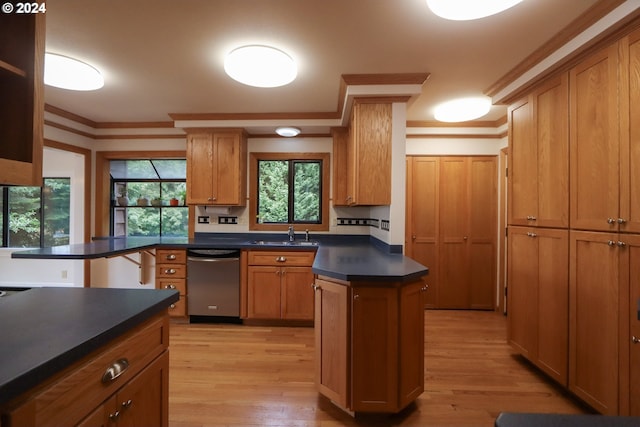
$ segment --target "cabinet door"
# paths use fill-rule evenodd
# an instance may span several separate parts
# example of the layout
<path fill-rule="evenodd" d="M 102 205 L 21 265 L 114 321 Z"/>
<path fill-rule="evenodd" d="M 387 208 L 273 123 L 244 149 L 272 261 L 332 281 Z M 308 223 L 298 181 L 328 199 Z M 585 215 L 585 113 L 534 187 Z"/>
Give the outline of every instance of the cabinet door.
<path fill-rule="evenodd" d="M 281 267 L 281 318 L 287 319 L 312 320 L 314 315 L 314 294 L 312 286 L 313 285 L 314 275 L 310 267 Z"/>
<path fill-rule="evenodd" d="M 333 195 L 333 206 L 348 206 L 348 159 L 349 137 L 348 128 L 332 128 L 333 144 Z"/>
<path fill-rule="evenodd" d="M 217 133 L 212 137 L 214 138 L 213 153 L 213 204 L 226 205 L 245 205 L 246 201 L 244 196 L 246 191 L 243 187 L 245 184 L 246 168 L 241 167 L 246 163 L 246 153 L 243 147 L 240 133 Z"/>
<path fill-rule="evenodd" d="M 108 409 L 117 407 L 117 402 L 114 396 L 109 399 L 104 403 L 97 408 L 75 427 L 108 427 L 115 422 L 115 412 L 109 413 Z"/>
<path fill-rule="evenodd" d="M 248 285 L 247 298 L 247 312 L 248 318 L 265 319 L 280 319 L 281 313 L 281 271 L 280 267 L 270 266 L 249 266 L 247 281 Z"/>
<path fill-rule="evenodd" d="M 352 388 L 351 409 L 356 412 L 394 412 L 398 406 L 398 301 L 396 288 L 357 287 L 352 289 L 352 320 L 352 337 L 351 374 Z"/>
<path fill-rule="evenodd" d="M 440 236 L 440 254 L 438 292 L 438 308 L 464 309 L 469 308 L 470 292 L 467 281 L 470 267 L 468 263 L 468 221 L 469 213 L 467 184 L 468 180 L 467 163 L 465 157 L 447 157 L 440 159 L 440 191 L 439 210 L 440 222 L 439 226 Z"/>
<path fill-rule="evenodd" d="M 399 359 L 399 407 L 403 408 L 416 399 L 424 390 L 424 304 L 425 284 L 421 280 L 414 283 L 405 285 L 400 290 Z"/>
<path fill-rule="evenodd" d="M 569 301 L 569 230 L 543 229 L 533 229 L 534 239 L 538 241 L 538 251 L 537 334 L 537 347 L 536 364 L 559 383 L 566 386 L 568 379 L 568 365 Z"/>
<path fill-rule="evenodd" d="M 640 73 L 640 31 L 635 31 L 621 41 L 623 56 L 621 57 L 620 124 L 621 145 L 620 150 L 620 218 L 623 222 L 620 226 L 620 231 L 640 232 L 640 120 L 640 81 L 638 77 Z"/>
<path fill-rule="evenodd" d="M 314 329 L 315 335 L 315 379 L 319 392 L 343 408 L 348 408 L 350 404 L 347 385 L 349 378 L 348 365 L 349 345 L 348 341 L 349 319 L 348 307 L 349 299 L 349 290 L 347 286 L 318 279 L 316 285 Z"/>
<path fill-rule="evenodd" d="M 618 240 L 618 234 L 570 231 L 570 328 L 569 389 L 603 415 L 614 415 L 618 413 L 619 345 L 618 335 L 619 327 L 619 248 L 616 244 Z"/>
<path fill-rule="evenodd" d="M 189 134 L 187 137 L 187 204 L 199 205 L 210 204 L 213 193 L 214 170 L 213 169 L 213 137 L 211 133 L 203 133 L 199 134 Z"/>
<path fill-rule="evenodd" d="M 354 152 L 350 159 L 353 163 L 353 180 L 354 184 L 353 203 L 360 205 L 389 205 L 391 201 L 391 141 L 392 103 L 355 103 L 353 107 L 351 131 L 354 135 Z"/>
<path fill-rule="evenodd" d="M 612 46 L 593 55 L 570 71 L 570 151 L 571 176 L 570 183 L 570 227 L 576 229 L 603 231 L 618 231 L 617 219 L 619 215 L 619 163 L 618 100 L 618 56 L 617 43 Z"/>
<path fill-rule="evenodd" d="M 533 214 L 536 218 L 529 224 L 544 227 L 569 227 L 569 221 L 569 126 L 568 122 L 569 112 L 569 92 L 568 75 L 565 73 L 543 86 L 534 93 L 534 122 L 536 127 L 537 165 L 537 173 L 532 176 L 536 179 L 537 195 L 537 211 Z M 515 193 L 511 192 L 508 197 L 518 197 Z"/>
<path fill-rule="evenodd" d="M 439 167 L 439 160 L 434 157 L 410 157 L 407 162 L 407 235 L 406 239 L 407 245 L 406 255 L 427 267 L 431 267 L 428 278 L 429 288 L 424 298 L 426 307 L 435 309 L 437 302 L 438 269 L 433 267 L 438 265 L 438 235 L 439 213 L 438 209 Z"/>
<path fill-rule="evenodd" d="M 508 290 L 507 294 L 508 338 L 509 342 L 517 351 L 530 360 L 534 361 L 537 353 L 538 315 L 538 244 L 539 240 L 531 238 L 533 228 L 509 227 L 508 238 Z"/>
<path fill-rule="evenodd" d="M 478 309 L 493 310 L 496 305 L 495 298 L 497 260 L 496 247 L 497 223 L 497 165 L 495 156 L 475 156 L 467 159 L 468 172 L 467 176 L 468 200 L 466 204 L 467 210 L 465 215 L 468 221 L 466 234 L 463 239 L 467 246 L 468 253 L 467 258 L 469 267 L 466 271 L 465 285 L 469 293 L 469 308 Z"/>
<path fill-rule="evenodd" d="M 629 294 L 628 309 L 629 332 L 628 336 L 624 337 L 630 356 L 628 365 L 630 370 L 628 377 L 629 379 L 629 395 L 630 409 L 629 414 L 633 416 L 640 416 L 640 236 L 635 235 L 633 236 L 623 236 L 627 244 L 626 265 L 627 269 L 623 271 L 628 281 Z"/>
<path fill-rule="evenodd" d="M 508 173 L 509 195 L 508 224 L 513 225 L 529 225 L 531 217 L 537 215 L 537 183 L 538 165 L 537 146 L 535 136 L 535 129 L 533 119 L 533 104 L 532 97 L 528 97 L 510 106 L 508 110 L 509 130 L 509 168 Z"/>
<path fill-rule="evenodd" d="M 118 410 L 120 414 L 117 420 L 117 427 L 159 426 L 164 427 L 168 426 L 168 383 L 169 353 L 165 352 L 148 366 L 117 393 Z"/>

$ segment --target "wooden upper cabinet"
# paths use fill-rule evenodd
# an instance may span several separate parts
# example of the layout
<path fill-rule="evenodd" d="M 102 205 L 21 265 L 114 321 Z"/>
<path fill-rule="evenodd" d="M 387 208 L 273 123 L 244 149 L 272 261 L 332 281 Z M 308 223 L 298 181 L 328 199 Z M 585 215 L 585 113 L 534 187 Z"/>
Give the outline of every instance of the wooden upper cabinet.
<path fill-rule="evenodd" d="M 349 128 L 332 128 L 333 144 L 333 162 L 332 166 L 333 178 L 333 189 L 332 200 L 334 206 L 349 206 L 348 189 L 348 162 L 349 140 Z"/>
<path fill-rule="evenodd" d="M 640 29 L 627 36 L 620 41 L 622 57 L 620 59 L 621 67 L 620 74 L 621 78 L 620 85 L 620 140 L 620 231 L 632 232 L 636 233 L 640 232 L 640 119 L 640 82 L 638 78 L 640 74 Z"/>
<path fill-rule="evenodd" d="M 348 141 L 347 164 L 347 205 L 389 205 L 391 201 L 391 193 L 392 103 L 367 103 L 356 100 L 353 106 Z"/>
<path fill-rule="evenodd" d="M 220 131 L 189 133 L 187 137 L 187 204 L 199 205 L 245 206 L 246 202 L 246 161 L 247 145 L 246 136 L 242 130 L 226 130 Z"/>
<path fill-rule="evenodd" d="M 509 164 L 509 224 L 566 228 L 569 224 L 569 205 L 568 201 L 569 187 L 569 127 L 568 120 L 569 98 L 568 74 L 563 74 L 541 86 L 525 99 L 516 103 L 509 108 L 510 153 Z"/>
<path fill-rule="evenodd" d="M 595 53 L 570 70 L 570 162 L 571 166 L 570 183 L 570 228 L 600 231 L 618 231 L 620 188 L 619 184 L 620 170 L 620 155 L 618 107 L 618 75 L 619 63 L 618 44 L 614 44 L 607 48 Z"/>
<path fill-rule="evenodd" d="M 0 184 L 42 186 L 42 162 L 44 114 L 44 76 L 45 22 L 45 13 L 20 15 L 16 14 L 2 16 L 0 27 L 0 40 L 8 40 L 0 45 L 0 92 L 3 98 L 0 107 Z"/>

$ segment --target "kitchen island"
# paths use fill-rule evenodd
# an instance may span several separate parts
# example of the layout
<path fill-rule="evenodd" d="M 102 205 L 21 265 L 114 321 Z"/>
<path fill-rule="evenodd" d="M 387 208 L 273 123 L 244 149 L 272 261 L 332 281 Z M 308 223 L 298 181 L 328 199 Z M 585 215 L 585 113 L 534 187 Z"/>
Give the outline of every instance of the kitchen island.
<path fill-rule="evenodd" d="M 168 339 L 169 320 L 166 307 L 179 299 L 177 291 L 85 288 L 34 288 L 0 299 L 0 318 L 2 342 L 0 349 L 0 410 L 3 427 L 20 426 L 75 425 L 88 417 L 98 420 L 120 417 L 132 420 L 156 420 L 158 425 L 167 425 Z M 119 407 L 123 401 L 126 407 Z"/>

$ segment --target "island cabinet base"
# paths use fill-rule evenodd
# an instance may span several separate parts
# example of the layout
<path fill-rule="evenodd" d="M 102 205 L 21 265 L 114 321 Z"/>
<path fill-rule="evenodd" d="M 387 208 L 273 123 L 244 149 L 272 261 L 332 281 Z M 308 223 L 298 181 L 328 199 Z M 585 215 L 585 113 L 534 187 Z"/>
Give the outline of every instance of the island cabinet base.
<path fill-rule="evenodd" d="M 166 427 L 168 423 L 169 316 L 165 310 L 62 371 L 0 408 L 2 427 L 80 426 L 84 427 L 149 425 Z"/>
<path fill-rule="evenodd" d="M 319 275 L 315 282 L 315 314 L 316 382 L 318 391 L 344 410 L 354 414 L 361 413 L 397 413 L 414 401 L 424 390 L 424 299 L 425 283 L 420 279 L 408 282 L 347 282 Z"/>

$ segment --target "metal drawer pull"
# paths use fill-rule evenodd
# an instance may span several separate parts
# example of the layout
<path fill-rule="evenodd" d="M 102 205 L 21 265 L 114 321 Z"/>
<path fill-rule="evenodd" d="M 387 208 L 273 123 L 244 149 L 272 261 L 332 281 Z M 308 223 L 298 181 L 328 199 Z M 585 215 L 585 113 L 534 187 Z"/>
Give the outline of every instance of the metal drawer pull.
<path fill-rule="evenodd" d="M 114 380 L 123 374 L 127 370 L 129 366 L 129 362 L 126 358 L 122 358 L 113 363 L 109 368 L 107 368 L 102 377 L 102 383 L 108 383 Z"/>
<path fill-rule="evenodd" d="M 172 268 L 170 269 L 165 269 L 164 272 L 166 274 L 175 274 L 176 272 L 176 270 Z"/>
<path fill-rule="evenodd" d="M 131 399 L 126 400 L 128 401 L 123 401 L 121 404 L 122 407 L 126 409 L 127 408 L 131 407 L 132 403 L 133 403 Z"/>
<path fill-rule="evenodd" d="M 632 340 L 633 344 L 640 344 L 640 338 L 636 337 L 637 336 L 632 336 Z"/>
<path fill-rule="evenodd" d="M 627 221 L 626 220 L 622 218 L 618 218 L 617 221 L 620 224 L 625 224 Z"/>
<path fill-rule="evenodd" d="M 608 224 L 612 224 L 616 223 L 616 220 L 613 218 L 608 218 L 607 221 Z"/>
<path fill-rule="evenodd" d="M 278 256 L 276 259 L 276 262 L 286 262 L 286 257 L 282 256 Z"/>
<path fill-rule="evenodd" d="M 610 246 L 615 246 L 616 244 L 616 242 L 612 240 L 610 240 L 606 243 Z"/>
<path fill-rule="evenodd" d="M 618 241 L 617 244 L 620 247 L 625 247 L 626 245 L 626 243 L 622 241 Z"/>
<path fill-rule="evenodd" d="M 174 254 L 170 254 L 166 256 L 166 259 L 169 260 L 174 260 L 176 259 L 176 255 Z"/>
<path fill-rule="evenodd" d="M 115 411 L 115 413 L 113 413 L 109 414 L 109 419 L 113 421 L 114 421 L 118 419 L 120 415 L 120 413 L 119 411 Z"/>
<path fill-rule="evenodd" d="M 166 286 L 165 284 L 165 289 L 176 289 L 176 286 L 173 284 L 167 284 Z"/>
<path fill-rule="evenodd" d="M 171 303 L 173 304 L 169 304 L 171 305 L 169 306 L 171 309 L 175 309 L 176 308 L 176 304 L 175 303 Z"/>

